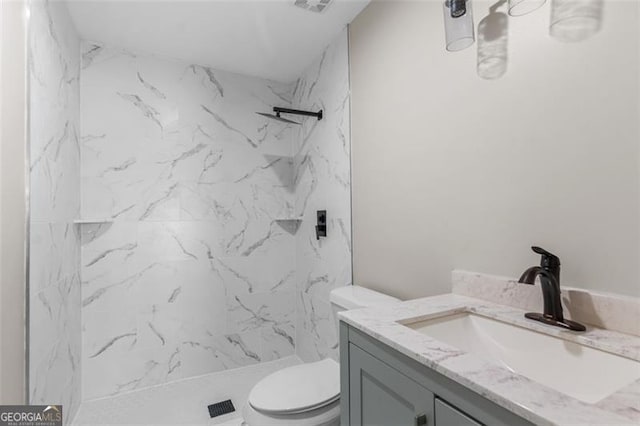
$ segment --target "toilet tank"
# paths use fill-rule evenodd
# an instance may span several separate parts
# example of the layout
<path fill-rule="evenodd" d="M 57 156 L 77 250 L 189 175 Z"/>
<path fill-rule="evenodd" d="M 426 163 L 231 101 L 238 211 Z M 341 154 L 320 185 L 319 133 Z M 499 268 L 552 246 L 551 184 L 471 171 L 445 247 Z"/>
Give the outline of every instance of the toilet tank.
<path fill-rule="evenodd" d="M 336 336 L 339 336 L 339 325 L 338 312 L 346 310 L 371 307 L 382 307 L 401 302 L 397 298 L 372 290 L 360 286 L 348 285 L 343 287 L 337 288 L 330 292 L 330 299 L 336 332 Z M 338 357 L 337 350 L 329 356 L 338 361 Z"/>
<path fill-rule="evenodd" d="M 399 302 L 400 300 L 394 297 L 371 290 L 360 286 L 348 285 L 348 286 L 337 288 L 330 292 L 330 301 L 335 312 L 346 310 L 369 307 L 382 307 Z"/>

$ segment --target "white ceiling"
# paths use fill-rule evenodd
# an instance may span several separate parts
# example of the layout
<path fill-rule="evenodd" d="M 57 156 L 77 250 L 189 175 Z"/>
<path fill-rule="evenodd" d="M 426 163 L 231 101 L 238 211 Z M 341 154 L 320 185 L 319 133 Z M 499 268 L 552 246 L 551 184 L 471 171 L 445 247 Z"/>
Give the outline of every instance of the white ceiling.
<path fill-rule="evenodd" d="M 311 12 L 294 6 L 294 0 L 210 0 L 206 1 L 178 0 L 169 1 L 153 0 L 122 1 L 118 0 L 70 0 L 68 4 L 70 12 L 81 38 L 131 50 L 165 56 L 229 71 L 287 82 L 295 80 L 302 72 L 367 4 L 370 0 L 336 0 L 322 13 Z"/>

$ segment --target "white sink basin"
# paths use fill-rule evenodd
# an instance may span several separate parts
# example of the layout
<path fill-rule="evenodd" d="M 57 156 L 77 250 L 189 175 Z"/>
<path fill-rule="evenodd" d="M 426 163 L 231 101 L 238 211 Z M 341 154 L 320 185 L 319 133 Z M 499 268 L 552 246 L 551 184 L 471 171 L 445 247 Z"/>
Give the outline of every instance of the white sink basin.
<path fill-rule="evenodd" d="M 466 352 L 472 353 L 494 363 L 498 363 L 514 372 L 553 389 L 587 403 L 594 403 L 614 393 L 629 384 L 640 378 L 640 363 L 620 356 L 506 323 L 473 314 L 463 313 L 408 324 L 403 321 L 404 325 L 435 339 Z"/>

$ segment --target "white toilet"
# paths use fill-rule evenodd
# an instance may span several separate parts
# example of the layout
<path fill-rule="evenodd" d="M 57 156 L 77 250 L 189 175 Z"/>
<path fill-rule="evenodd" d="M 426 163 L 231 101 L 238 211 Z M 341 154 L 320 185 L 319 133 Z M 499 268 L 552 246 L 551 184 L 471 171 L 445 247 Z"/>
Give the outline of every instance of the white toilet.
<path fill-rule="evenodd" d="M 339 425 L 340 405 L 340 378 L 339 363 L 329 358 L 319 361 L 285 368 L 266 377 L 256 384 L 251 391 L 243 411 L 245 423 L 249 426 L 277 425 L 282 426 L 328 426 Z M 337 328 L 338 326 L 337 312 L 357 308 L 386 306 L 399 302 L 398 299 L 358 286 L 346 286 L 332 291 L 330 297 Z"/>

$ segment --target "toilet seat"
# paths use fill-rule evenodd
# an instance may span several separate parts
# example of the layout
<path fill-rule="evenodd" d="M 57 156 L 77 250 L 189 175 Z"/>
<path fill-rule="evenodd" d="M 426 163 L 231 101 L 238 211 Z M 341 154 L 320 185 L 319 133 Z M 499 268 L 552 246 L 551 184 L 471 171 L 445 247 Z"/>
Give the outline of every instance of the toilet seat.
<path fill-rule="evenodd" d="M 243 416 L 247 426 L 340 426 L 340 371 L 338 363 L 328 358 L 322 361 L 286 368 L 266 377 L 253 388 L 243 409 Z M 336 330 L 338 332 L 338 323 L 336 315 L 340 311 L 359 308 L 390 306 L 399 302 L 398 299 L 361 287 L 348 285 L 331 291 L 330 300 L 334 314 Z"/>
<path fill-rule="evenodd" d="M 289 415 L 309 412 L 329 405 L 339 400 L 340 396 L 340 377 L 339 364 L 331 358 L 316 362 L 298 365 L 282 369 L 262 379 L 252 390 L 249 396 L 248 401 L 252 408 L 262 413 L 274 415 Z"/>
<path fill-rule="evenodd" d="M 264 413 L 256 410 L 249 403 L 245 404 L 242 413 L 245 424 L 249 426 L 340 426 L 340 400 L 337 400 L 332 403 L 323 407 L 303 413 L 275 414 Z"/>

